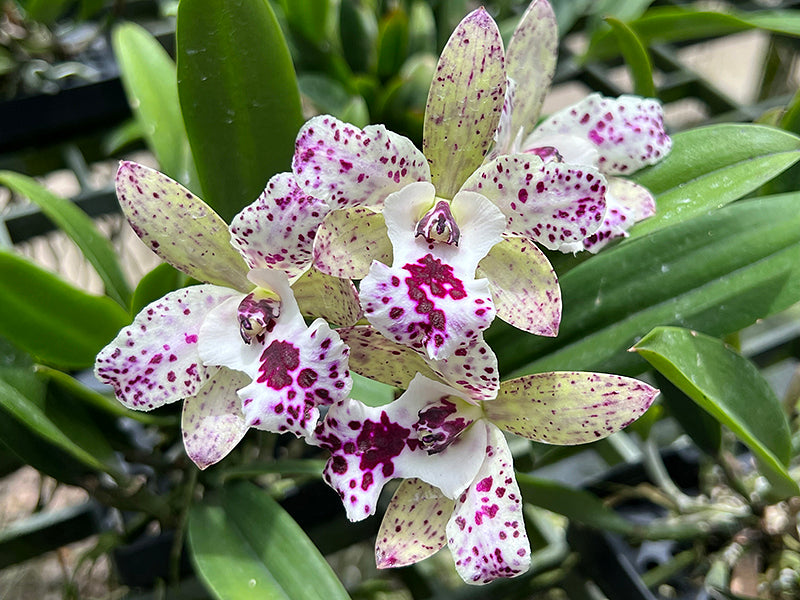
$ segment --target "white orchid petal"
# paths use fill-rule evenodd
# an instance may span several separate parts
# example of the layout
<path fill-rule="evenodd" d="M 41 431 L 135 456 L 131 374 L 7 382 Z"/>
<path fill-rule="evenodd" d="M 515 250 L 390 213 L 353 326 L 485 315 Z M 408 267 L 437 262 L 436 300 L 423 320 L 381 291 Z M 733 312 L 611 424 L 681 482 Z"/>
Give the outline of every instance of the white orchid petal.
<path fill-rule="evenodd" d="M 329 211 L 328 206 L 321 200 L 307 195 L 300 189 L 291 173 L 278 173 L 270 179 L 264 191 L 255 202 L 243 209 L 233 220 L 230 226 L 232 245 L 237 248 L 251 269 L 262 268 L 278 269 L 287 273 L 292 282 L 301 276 L 312 264 L 313 244 L 317 229 Z"/>
<path fill-rule="evenodd" d="M 333 209 L 361 205 L 379 207 L 388 195 L 412 182 L 430 180 L 430 171 L 427 160 L 408 138 L 392 132 L 381 125 L 371 125 L 362 130 L 328 115 L 313 117 L 301 129 L 297 137 L 293 168 L 297 182 L 305 193 L 325 201 Z"/>
<path fill-rule="evenodd" d="M 535 137 L 552 135 L 580 137 L 594 143 L 599 153 L 597 165 L 604 174 L 612 175 L 632 173 L 645 166 L 658 162 L 670 151 L 672 142 L 664 130 L 663 119 L 663 110 L 658 100 L 628 95 L 608 99 L 595 92 L 580 102 L 553 115 L 540 124 L 533 133 Z"/>
<path fill-rule="evenodd" d="M 527 571 L 531 563 L 531 552 L 523 519 L 521 494 L 514 475 L 513 460 L 506 441 L 499 429 L 487 421 L 487 441 L 484 460 L 473 482 L 457 499 L 454 512 L 446 527 L 449 548 L 454 558 L 457 571 L 465 582 L 477 585 L 488 583 L 499 578 L 515 577 Z"/>
<path fill-rule="evenodd" d="M 99 380 L 112 386 L 119 400 L 128 407 L 137 410 L 149 410 L 196 394 L 216 371 L 216 367 L 206 367 L 201 360 L 198 349 L 199 335 L 203 321 L 214 308 L 238 293 L 230 289 L 209 284 L 189 287 L 172 292 L 145 307 L 136 317 L 131 325 L 122 329 L 116 337 L 97 355 L 95 373 Z"/>

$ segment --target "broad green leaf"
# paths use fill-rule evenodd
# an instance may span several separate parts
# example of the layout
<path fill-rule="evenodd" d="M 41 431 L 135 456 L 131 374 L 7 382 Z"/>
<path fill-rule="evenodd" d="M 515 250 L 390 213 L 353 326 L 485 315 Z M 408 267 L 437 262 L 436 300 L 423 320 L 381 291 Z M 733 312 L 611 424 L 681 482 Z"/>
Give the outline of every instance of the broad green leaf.
<path fill-rule="evenodd" d="M 332 4 L 331 0 L 310 0 L 296 1 L 290 0 L 284 4 L 285 11 L 287 19 L 292 28 L 297 31 L 307 40 L 317 45 L 323 44 L 326 40 L 326 28 L 329 12 Z"/>
<path fill-rule="evenodd" d="M 352 70 L 357 73 L 366 73 L 372 71 L 376 62 L 376 43 L 378 36 L 378 25 L 374 10 L 367 3 L 360 0 L 340 2 L 339 11 L 339 32 L 343 55 Z"/>
<path fill-rule="evenodd" d="M 403 9 L 396 9 L 383 18 L 380 24 L 377 42 L 378 52 L 376 69 L 378 77 L 385 80 L 398 73 L 407 56 L 409 33 L 409 23 L 408 16 Z"/>
<path fill-rule="evenodd" d="M 50 24 L 64 13 L 74 0 L 25 0 L 20 3 L 29 19 L 43 23 Z"/>
<path fill-rule="evenodd" d="M 46 392 L 27 386 L 21 390 L 8 380 L 9 376 L 8 370 L 0 374 L 0 409 L 7 414 L 5 418 L 13 418 L 26 427 L 33 433 L 71 456 L 90 468 L 120 476 L 116 468 L 116 462 L 111 448 L 101 431 L 97 429 L 79 405 L 69 402 L 61 402 L 59 396 L 51 396 Z"/>
<path fill-rule="evenodd" d="M 223 600 L 269 599 L 274 600 L 330 600 L 350 598 L 322 556 L 300 527 L 266 492 L 249 483 L 240 483 L 225 488 L 222 506 L 213 506 L 208 503 L 196 505 L 191 509 L 188 532 L 188 543 L 192 559 L 198 574 L 216 599 Z"/>
<path fill-rule="evenodd" d="M 397 389 L 393 386 L 362 376 L 355 372 L 351 372 L 351 376 L 353 380 L 353 388 L 350 396 L 355 399 L 360 401 L 368 406 L 376 407 L 388 404 L 396 399 L 396 393 Z"/>
<path fill-rule="evenodd" d="M 635 94 L 646 97 L 656 97 L 656 92 L 653 81 L 652 64 L 646 48 L 633 30 L 620 20 L 608 16 L 605 21 L 611 26 L 632 77 Z"/>
<path fill-rule="evenodd" d="M 117 155 L 125 148 L 144 139 L 144 134 L 143 129 L 139 121 L 132 117 L 110 131 L 102 140 L 102 152 L 107 155 Z"/>
<path fill-rule="evenodd" d="M 661 401 L 669 413 L 680 425 L 698 447 L 712 456 L 716 456 L 721 448 L 722 435 L 720 423 L 711 415 L 696 404 L 683 392 L 662 375 L 656 372 L 656 385 L 661 393 Z"/>
<path fill-rule="evenodd" d="M 432 54 L 436 53 L 436 21 L 431 7 L 429 3 L 423 0 L 414 0 L 410 8 L 409 15 L 409 32 L 408 55 L 410 57 L 417 53 Z"/>
<path fill-rule="evenodd" d="M 499 121 L 505 95 L 506 79 L 503 63 L 503 45 L 496 25 L 485 9 L 481 8 L 469 14 L 452 34 L 440 57 L 429 92 L 425 112 L 423 140 L 423 151 L 430 165 L 432 181 L 439 196 L 452 198 L 466 179 L 481 165 L 491 143 Z"/>
<path fill-rule="evenodd" d="M 673 149 L 663 161 L 636 174 L 633 179 L 650 190 L 657 198 L 657 214 L 632 227 L 631 236 L 635 237 L 697 216 L 741 198 L 786 169 L 800 159 L 800 138 L 778 129 L 759 125 L 741 124 L 723 124 L 695 129 L 677 134 L 673 138 Z"/>
<path fill-rule="evenodd" d="M 793 10 L 771 10 L 729 13 L 700 11 L 694 8 L 672 7 L 659 7 L 648 10 L 641 18 L 627 23 L 646 47 L 656 43 L 671 42 L 725 35 L 755 28 L 762 28 L 772 32 L 794 36 L 800 36 L 800 12 Z M 611 31 L 597 33 L 593 38 L 583 60 L 603 60 L 616 56 L 619 52 L 617 40 Z"/>
<path fill-rule="evenodd" d="M 92 411 L 103 413 L 114 418 L 122 417 L 132 419 L 147 424 L 170 425 L 177 425 L 178 421 L 175 417 L 167 416 L 160 416 L 140 411 L 135 411 L 128 409 L 118 401 L 92 390 L 63 371 L 39 365 L 35 370 L 40 380 L 46 381 L 52 386 L 60 390 L 74 400 L 86 406 Z"/>
<path fill-rule="evenodd" d="M 296 135 L 302 122 L 299 92 L 289 52 L 275 16 L 266 0 L 184 0 L 179 4 L 177 30 L 178 88 L 182 113 L 203 192 L 203 198 L 227 221 L 258 197 L 273 174 L 289 170 Z"/>
<path fill-rule="evenodd" d="M 168 263 L 162 263 L 154 268 L 142 278 L 134 291 L 130 312 L 132 316 L 136 315 L 146 306 L 153 301 L 158 299 L 170 292 L 184 286 L 188 277 Z"/>
<path fill-rule="evenodd" d="M 33 179 L 24 175 L 8 171 L 0 171 L 0 184 L 4 185 L 34 202 L 50 220 L 72 239 L 103 281 L 107 294 L 125 308 L 129 306 L 131 292 L 116 256 L 113 246 L 97 229 L 91 219 L 73 203 L 52 193 Z"/>
<path fill-rule="evenodd" d="M 747 445 L 766 467 L 771 479 L 794 496 L 800 489 L 786 471 L 791 455 L 791 436 L 788 423 L 779 400 L 755 365 L 718 339 L 686 329 L 674 327 L 657 327 L 632 348 L 706 411 L 730 429 Z"/>
<path fill-rule="evenodd" d="M 535 477 L 525 474 L 517 473 L 517 479 L 524 501 L 565 516 L 577 522 L 597 528 L 627 535 L 633 534 L 635 530 L 634 524 L 624 518 L 602 503 L 597 497 L 586 491 L 572 488 L 556 482 Z"/>
<path fill-rule="evenodd" d="M 114 337 L 118 331 L 130 321 L 128 315 L 119 305 L 108 298 L 89 295 L 30 262 L 9 252 L 0 250 L 0 322 L 0 334 L 42 362 L 66 368 L 82 368 L 91 366 L 98 351 Z"/>
<path fill-rule="evenodd" d="M 722 335 L 739 330 L 761 318 L 785 309 L 800 299 L 800 192 L 739 202 L 698 218 L 663 229 L 602 252 L 569 271 L 560 278 L 564 308 L 559 335 L 555 340 L 523 335 L 496 322 L 485 336 L 498 354 L 501 370 L 505 377 L 556 370 L 582 370 L 634 374 L 644 370 L 644 360 L 625 351 L 653 328 L 660 325 L 677 325 L 696 329 L 712 335 Z"/>
<path fill-rule="evenodd" d="M 155 154 L 162 171 L 197 192 L 196 176 L 179 103 L 175 64 L 161 45 L 147 30 L 133 23 L 124 23 L 114 30 L 112 40 L 115 56 L 119 64 L 121 77 L 129 102 L 149 146 Z"/>

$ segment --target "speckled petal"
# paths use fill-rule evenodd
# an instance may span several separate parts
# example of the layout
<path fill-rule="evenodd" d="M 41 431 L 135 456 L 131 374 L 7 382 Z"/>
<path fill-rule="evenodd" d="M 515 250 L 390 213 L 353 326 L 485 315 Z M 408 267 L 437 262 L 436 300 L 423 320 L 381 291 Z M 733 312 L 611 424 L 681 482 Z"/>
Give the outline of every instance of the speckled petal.
<path fill-rule="evenodd" d="M 454 558 L 457 572 L 467 584 L 483 585 L 496 579 L 514 577 L 527 571 L 531 565 L 530 547 L 523 520 L 521 495 L 514 474 L 512 457 L 503 434 L 492 423 L 487 423 L 487 442 L 484 461 L 472 484 L 457 499 L 454 512 L 446 527 L 449 548 Z"/>
<path fill-rule="evenodd" d="M 600 227 L 604 216 L 606 184 L 605 178 L 593 167 L 576 166 L 555 162 L 542 163 L 538 157 L 522 154 L 499 157 L 476 171 L 464 185 L 464 189 L 482 194 L 498 206 L 508 219 L 506 234 L 530 239 L 552 250 L 558 249 L 565 244 L 581 241 Z"/>
<path fill-rule="evenodd" d="M 500 237 L 504 218 L 485 198 L 477 194 L 461 193 L 453 201 L 452 212 L 459 225 L 465 225 L 458 245 L 427 241 L 425 237 L 415 235 L 416 223 L 434 204 L 433 185 L 422 182 L 410 185 L 387 199 L 384 215 L 389 237 L 393 246 L 393 267 L 375 261 L 360 286 L 361 305 L 368 320 L 376 329 L 391 340 L 424 352 L 433 360 L 447 359 L 459 346 L 469 342 L 490 325 L 494 317 L 494 309 L 486 280 L 474 280 L 474 272 L 478 262 Z"/>
<path fill-rule="evenodd" d="M 323 201 L 306 195 L 297 185 L 291 173 L 278 173 L 270 179 L 264 191 L 255 202 L 245 208 L 232 220 L 230 231 L 232 244 L 240 252 L 250 268 L 270 268 L 282 270 L 294 281 L 308 269 L 312 262 L 313 244 L 317 229 L 330 210 Z"/>
<path fill-rule="evenodd" d="M 431 165 L 431 175 L 439 196 L 452 199 L 464 180 L 480 165 L 489 149 L 499 122 L 505 94 L 506 82 L 502 41 L 495 22 L 483 8 L 479 8 L 465 17 L 452 34 L 440 57 L 429 92 L 424 119 L 423 150 Z"/>
<path fill-rule="evenodd" d="M 511 118 L 511 135 L 516 136 L 519 130 L 532 130 L 538 119 L 545 96 L 549 89 L 556 67 L 558 47 L 558 29 L 554 13 L 547 0 L 534 0 L 529 5 L 519 23 L 510 41 L 506 54 L 506 71 L 509 78 L 514 80 L 516 87 Z"/>
<path fill-rule="evenodd" d="M 498 398 L 485 406 L 487 417 L 503 429 L 535 441 L 561 445 L 573 445 L 596 441 L 622 429 L 641 416 L 650 406 L 658 390 L 638 380 L 611 374 L 579 372 L 550 372 L 530 375 L 502 382 Z"/>
<path fill-rule="evenodd" d="M 538 335 L 556 337 L 560 323 L 562 306 L 560 288 L 556 274 L 546 257 L 532 242 L 523 238 L 508 238 L 493 247 L 479 265 L 477 274 L 488 279 L 498 317 L 517 328 Z"/>
<path fill-rule="evenodd" d="M 285 274 L 280 271 L 263 269 L 251 271 L 249 276 L 253 284 L 277 294 L 280 298 L 280 314 L 261 340 L 255 338 L 248 344 L 243 341 L 239 332 L 238 313 L 238 299 L 234 298 L 216 308 L 201 327 L 201 344 L 200 353 L 206 363 L 220 365 L 246 373 L 253 382 L 239 391 L 246 425 L 275 432 L 291 431 L 299 436 L 310 434 L 316 425 L 319 415 L 318 406 L 332 403 L 344 398 L 350 391 L 352 384 L 347 364 L 348 350 L 339 337 L 323 320 L 319 319 L 307 327 L 294 299 Z"/>
<path fill-rule="evenodd" d="M 374 259 L 387 264 L 392 262 L 392 250 L 383 215 L 365 207 L 351 207 L 333 211 L 327 216 L 318 230 L 314 244 L 314 265 L 318 270 L 332 276 L 347 279 L 363 279 L 367 274 Z"/>
<path fill-rule="evenodd" d="M 320 317 L 331 323 L 342 326 L 350 326 L 359 321 L 363 316 L 359 302 L 358 292 L 352 282 L 348 279 L 341 279 L 323 273 L 312 267 L 299 279 L 292 286 L 294 294 L 302 314 L 308 317 Z"/>
<path fill-rule="evenodd" d="M 349 366 L 351 370 L 365 377 L 390 385 L 405 389 L 418 372 L 430 378 L 436 377 L 420 354 L 410 348 L 394 343 L 383 336 L 370 325 L 358 325 L 353 327 L 342 328 L 337 330 L 342 339 L 350 348 Z"/>
<path fill-rule="evenodd" d="M 265 343 L 256 368 L 252 383 L 239 392 L 247 425 L 276 433 L 290 431 L 299 437 L 311 435 L 316 427 L 320 416 L 319 407 L 343 400 L 352 388 L 352 381 L 348 369 L 348 349 L 341 341 L 338 335 L 321 319 L 317 319 L 307 329 L 280 331 L 278 326 Z"/>
<path fill-rule="evenodd" d="M 152 169 L 133 162 L 122 161 L 116 176 L 116 189 L 119 203 L 132 227 L 145 244 L 159 256 L 180 270 L 198 280 L 244 291 L 250 287 L 246 280 L 247 266 L 237 251 L 231 247 L 228 226 L 209 206 L 174 180 Z"/>
<path fill-rule="evenodd" d="M 383 125 L 371 125 L 362 130 L 328 115 L 313 117 L 301 128 L 296 141 L 293 169 L 297 182 L 306 193 L 326 201 L 332 209 L 361 205 L 380 207 L 387 195 L 415 181 L 429 181 L 430 171 L 426 158 L 409 139 L 387 130 Z"/>
<path fill-rule="evenodd" d="M 603 97 L 595 92 L 580 102 L 553 115 L 540 124 L 529 139 L 524 141 L 524 148 L 536 144 L 536 138 L 549 135 L 577 136 L 588 140 L 596 146 L 599 152 L 598 165 L 602 173 L 610 175 L 632 173 L 643 167 L 660 161 L 671 149 L 671 140 L 665 132 L 663 122 L 663 109 L 657 100 L 627 95 L 623 95 L 616 99 Z"/>
<path fill-rule="evenodd" d="M 593 253 L 597 252 L 613 239 L 619 237 L 627 237 L 628 231 L 635 223 L 654 215 L 656 211 L 656 204 L 653 196 L 646 188 L 629 180 L 616 177 L 608 177 L 608 190 L 606 195 L 607 209 L 603 224 L 599 230 L 584 240 L 582 244 L 585 249 Z"/>
<path fill-rule="evenodd" d="M 211 285 L 200 285 L 174 291 L 145 307 L 136 317 L 131 325 L 122 329 L 116 337 L 98 355 L 95 365 L 95 374 L 100 381 L 111 385 L 120 401 L 128 407 L 137 410 L 149 410 L 196 394 L 218 369 L 207 367 L 201 362 L 198 350 L 198 335 L 204 320 L 212 309 L 237 293 L 227 288 Z"/>
<path fill-rule="evenodd" d="M 196 396 L 185 399 L 183 405 L 181 429 L 185 448 L 188 456 L 201 470 L 222 460 L 242 439 L 247 430 L 239 399 L 236 392 L 251 380 L 246 375 L 222 367 L 209 382 L 205 384 Z"/>
<path fill-rule="evenodd" d="M 456 349 L 452 356 L 447 359 L 434 361 L 429 359 L 426 361 L 435 374 L 446 383 L 466 394 L 471 402 L 487 401 L 495 398 L 499 390 L 499 373 L 496 355 L 485 341 L 481 334 L 470 343 L 463 345 Z"/>
<path fill-rule="evenodd" d="M 314 437 L 316 444 L 331 451 L 332 455 L 323 472 L 324 479 L 341 495 L 349 520 L 360 520 L 374 513 L 377 499 L 384 484 L 391 479 L 417 477 L 440 488 L 447 497 L 454 497 L 467 487 L 479 468 L 486 439 L 485 426 L 469 426 L 481 416 L 480 408 L 467 403 L 456 390 L 418 375 L 403 395 L 389 405 L 373 408 L 349 398 L 331 407 Z M 447 447 L 432 449 L 430 444 L 450 435 Z"/>
<path fill-rule="evenodd" d="M 407 566 L 418 562 L 434 554 L 446 544 L 445 526 L 453 510 L 454 501 L 444 496 L 438 488 L 413 477 L 403 481 L 396 491 L 386 511 L 377 536 L 375 550 L 377 567 L 381 569 Z"/>

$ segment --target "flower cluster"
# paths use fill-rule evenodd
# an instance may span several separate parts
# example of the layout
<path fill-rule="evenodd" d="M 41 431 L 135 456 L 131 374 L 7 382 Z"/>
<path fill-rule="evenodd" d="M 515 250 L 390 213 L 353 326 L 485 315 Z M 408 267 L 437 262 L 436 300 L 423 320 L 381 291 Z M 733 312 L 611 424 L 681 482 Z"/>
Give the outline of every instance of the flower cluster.
<path fill-rule="evenodd" d="M 148 305 L 97 357 L 96 373 L 129 408 L 146 410 L 183 399 L 183 435 L 187 453 L 201 469 L 223 459 L 251 427 L 293 434 L 331 453 L 323 476 L 341 497 L 351 521 L 373 515 L 381 489 L 390 479 L 403 478 L 384 518 L 376 549 L 379 567 L 413 564 L 448 544 L 462 579 L 473 584 L 521 574 L 531 563 L 511 454 L 503 431 L 550 444 L 580 444 L 600 439 L 628 425 L 648 408 L 657 391 L 640 381 L 614 375 L 574 372 L 539 373 L 501 382 L 497 359 L 482 334 L 497 317 L 526 332 L 555 337 L 560 322 L 561 298 L 556 275 L 538 245 L 551 249 L 594 251 L 654 209 L 653 199 L 644 188 L 618 177 L 659 159 L 670 149 L 656 101 L 630 97 L 612 100 L 595 96 L 550 118 L 527 135 L 526 128 L 535 123 L 555 65 L 555 20 L 547 1 L 533 1 L 505 52 L 495 23 L 482 8 L 468 15 L 454 32 L 439 61 L 426 108 L 423 148 L 377 124 L 360 129 L 328 116 L 313 117 L 299 132 L 291 171 L 272 176 L 261 196 L 226 225 L 210 208 L 174 180 L 137 164 L 123 162 L 116 177 L 118 198 L 136 232 L 162 258 L 204 284 L 177 290 Z M 351 371 L 406 390 L 396 401 L 372 408 L 351 397 Z M 308 326 L 302 315 L 319 317 Z"/>

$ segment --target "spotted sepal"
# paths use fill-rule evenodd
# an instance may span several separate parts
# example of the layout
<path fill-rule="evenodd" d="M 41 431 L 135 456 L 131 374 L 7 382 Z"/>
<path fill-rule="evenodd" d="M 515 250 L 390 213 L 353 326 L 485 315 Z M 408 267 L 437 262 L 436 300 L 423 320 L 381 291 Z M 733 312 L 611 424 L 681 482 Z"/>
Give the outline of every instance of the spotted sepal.
<path fill-rule="evenodd" d="M 297 137 L 293 162 L 293 170 L 297 182 L 305 193 L 327 202 L 331 209 L 362 205 L 380 208 L 386 196 L 412 182 L 430 180 L 430 171 L 426 159 L 408 138 L 392 132 L 381 125 L 371 125 L 362 130 L 327 114 L 310 119 L 301 129 Z"/>
<path fill-rule="evenodd" d="M 525 154 L 501 156 L 484 165 L 465 182 L 463 189 L 482 194 L 498 206 L 508 219 L 506 233 L 513 236 L 527 238 L 552 250 L 558 250 L 562 245 L 580 241 L 593 233 L 601 226 L 605 213 L 606 180 L 594 167 L 573 165 L 553 161 L 544 163 L 538 157 Z"/>
<path fill-rule="evenodd" d="M 559 328 L 562 310 L 561 293 L 557 277 L 546 256 L 529 240 L 522 238 L 506 238 L 494 246 L 479 264 L 477 274 L 488 279 L 497 315 L 497 317 L 519 329 L 538 335 L 556 337 Z"/>
<path fill-rule="evenodd" d="M 529 375 L 502 382 L 498 396 L 495 400 L 484 405 L 488 418 L 502 429 L 535 441 L 560 445 L 574 445 L 596 441 L 624 428 L 642 415 L 649 407 L 657 394 L 658 390 L 638 380 L 611 374 L 580 372 L 548 372 Z"/>
<path fill-rule="evenodd" d="M 235 216 L 230 225 L 231 244 L 241 253 L 250 269 L 269 268 L 283 270 L 293 282 L 304 273 L 312 263 L 314 239 L 318 228 L 330 210 L 323 201 L 305 194 L 297 185 L 291 173 L 280 173 L 273 176 L 258 199 Z"/>
<path fill-rule="evenodd" d="M 523 519 L 521 494 L 514 475 L 513 460 L 506 441 L 501 431 L 491 423 L 485 422 L 487 438 L 483 462 L 476 476 L 467 489 L 457 498 L 454 511 L 446 527 L 449 548 L 455 561 L 456 570 L 466 583 L 477 585 L 485 584 L 499 578 L 515 577 L 527 571 L 531 563 L 530 547 Z"/>
<path fill-rule="evenodd" d="M 157 171 L 133 162 L 122 161 L 117 172 L 115 183 L 119 203 L 133 230 L 152 251 L 178 269 L 200 281 L 233 288 L 243 292 L 250 288 L 246 278 L 247 267 L 239 253 L 231 247 L 228 226 L 208 205 L 177 182 Z"/>
<path fill-rule="evenodd" d="M 545 96 L 549 89 L 556 67 L 558 48 L 558 29 L 554 12 L 547 0 L 534 0 L 528 6 L 512 36 L 506 52 L 506 70 L 508 78 L 514 81 L 516 89 L 510 120 L 510 134 L 516 137 L 518 130 L 531 131 L 538 119 Z"/>
<path fill-rule="evenodd" d="M 353 325 L 363 317 L 357 289 L 349 279 L 342 279 L 323 273 L 312 267 L 303 274 L 292 286 L 295 298 L 303 315 L 312 318 L 322 318 L 331 323 L 341 326 L 348 326 Z"/>
<path fill-rule="evenodd" d="M 536 139 L 545 136 L 576 136 L 591 142 L 598 150 L 598 165 L 601 172 L 608 175 L 630 174 L 645 166 L 656 163 L 669 153 L 672 143 L 664 128 L 662 106 L 657 100 L 624 94 L 618 98 L 606 98 L 595 92 L 575 105 L 565 108 L 542 122 L 524 143 L 525 147 L 536 145 Z"/>
<path fill-rule="evenodd" d="M 126 327 L 98 354 L 95 365 L 95 374 L 100 381 L 112 386 L 118 399 L 129 408 L 137 410 L 150 410 L 171 402 L 195 395 L 216 371 L 216 367 L 208 367 L 201 361 L 198 349 L 199 332 L 206 317 L 219 305 L 232 296 L 242 296 L 228 288 L 212 285 L 198 285 L 174 291 L 148 305 L 137 315 L 132 324 Z"/>
<path fill-rule="evenodd" d="M 379 569 L 408 566 L 416 563 L 432 555 L 446 545 L 445 526 L 453 511 L 454 501 L 444 496 L 439 489 L 416 478 L 404 480 L 397 489 L 386 511 L 377 535 L 375 548 L 376 564 Z"/>
<path fill-rule="evenodd" d="M 386 384 L 405 389 L 418 372 L 430 378 L 436 377 L 421 355 L 410 348 L 394 343 L 383 336 L 370 325 L 355 325 L 357 326 L 336 329 L 344 343 L 350 347 L 349 368 L 360 375 Z"/>
<path fill-rule="evenodd" d="M 317 232 L 314 244 L 314 265 L 320 271 L 335 277 L 360 280 L 367 275 L 373 259 L 390 265 L 392 259 L 392 249 L 382 214 L 366 207 L 359 206 L 333 211 L 325 218 Z"/>
<path fill-rule="evenodd" d="M 181 426 L 184 446 L 189 457 L 200 469 L 204 469 L 224 459 L 243 437 L 248 429 L 245 421 L 237 391 L 250 381 L 246 375 L 223 367 L 207 382 L 195 396 L 185 399 L 183 405 Z"/>
<path fill-rule="evenodd" d="M 430 163 L 432 179 L 440 196 L 452 199 L 461 184 L 482 162 L 491 145 L 500 117 L 504 101 L 506 85 L 503 44 L 497 25 L 485 9 L 480 8 L 470 13 L 460 22 L 442 51 L 430 88 L 426 105 L 423 138 L 423 150 Z"/>

